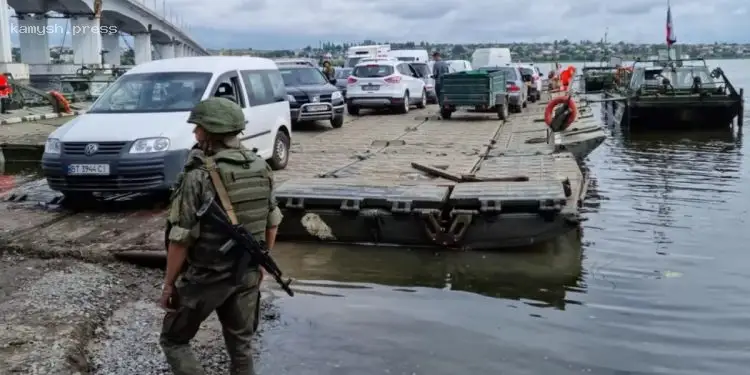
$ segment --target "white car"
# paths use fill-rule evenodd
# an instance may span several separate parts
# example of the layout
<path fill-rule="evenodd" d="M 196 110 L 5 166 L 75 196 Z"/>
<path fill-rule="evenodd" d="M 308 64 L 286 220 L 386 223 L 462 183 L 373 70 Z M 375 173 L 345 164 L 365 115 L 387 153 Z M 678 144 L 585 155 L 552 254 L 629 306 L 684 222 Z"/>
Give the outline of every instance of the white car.
<path fill-rule="evenodd" d="M 383 59 L 363 62 L 356 65 L 348 78 L 346 91 L 347 111 L 353 115 L 358 115 L 361 108 L 392 108 L 401 113 L 407 113 L 413 104 L 420 108 L 425 108 L 427 104 L 427 93 L 422 74 L 408 63 L 392 59 Z"/>
<path fill-rule="evenodd" d="M 196 143 L 192 125 L 187 123 L 191 109 L 200 101 L 213 96 L 224 97 L 238 103 L 245 115 L 245 131 L 238 136 L 243 146 L 253 149 L 275 169 L 284 169 L 288 163 L 291 140 L 290 109 L 284 82 L 276 64 L 270 59 L 251 57 L 210 56 L 206 57 L 188 57 L 157 60 L 137 65 L 114 82 L 92 106 L 90 110 L 53 131 L 47 140 L 42 158 L 42 169 L 51 189 L 62 192 L 68 200 L 88 199 L 92 192 L 129 192 L 168 191 L 175 183 L 185 164 L 188 153 Z"/>

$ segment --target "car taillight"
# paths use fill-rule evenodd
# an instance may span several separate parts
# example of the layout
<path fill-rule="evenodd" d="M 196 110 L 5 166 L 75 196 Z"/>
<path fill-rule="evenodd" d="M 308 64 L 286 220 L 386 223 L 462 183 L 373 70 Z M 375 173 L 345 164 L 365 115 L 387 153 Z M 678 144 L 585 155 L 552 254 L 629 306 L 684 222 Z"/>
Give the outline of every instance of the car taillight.
<path fill-rule="evenodd" d="M 357 82 L 357 79 L 351 76 L 349 76 L 347 80 L 347 84 L 353 84 Z"/>
<path fill-rule="evenodd" d="M 520 91 L 520 87 L 512 83 L 511 83 L 507 85 L 508 90 L 511 92 L 516 92 Z"/>
<path fill-rule="evenodd" d="M 391 76 L 391 77 L 384 78 L 385 82 L 393 84 L 400 83 L 401 79 L 401 76 Z"/>

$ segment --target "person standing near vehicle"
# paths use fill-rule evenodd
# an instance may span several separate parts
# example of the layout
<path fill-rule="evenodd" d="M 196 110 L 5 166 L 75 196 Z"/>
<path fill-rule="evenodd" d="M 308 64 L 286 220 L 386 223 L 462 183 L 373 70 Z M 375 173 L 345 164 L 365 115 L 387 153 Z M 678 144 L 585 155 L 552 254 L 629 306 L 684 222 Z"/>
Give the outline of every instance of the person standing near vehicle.
<path fill-rule="evenodd" d="M 167 266 L 163 290 L 159 304 L 166 311 L 160 337 L 160 346 L 173 373 L 177 375 L 203 374 L 203 368 L 191 351 L 190 342 L 195 336 L 201 324 L 215 310 L 222 325 L 224 337 L 231 364 L 230 374 L 255 375 L 251 352 L 251 340 L 259 314 L 259 287 L 262 277 L 259 267 L 251 265 L 243 275 L 236 275 L 238 258 L 231 253 L 224 254 L 218 250 L 229 238 L 226 234 L 218 232 L 210 223 L 202 222 L 197 215 L 204 204 L 216 198 L 232 221 L 242 225 L 259 241 L 265 241 L 270 249 L 274 246 L 277 228 L 283 219 L 273 195 L 273 177 L 271 169 L 263 159 L 241 145 L 237 136 L 245 127 L 245 117 L 240 107 L 229 99 L 213 97 L 198 103 L 191 112 L 187 122 L 195 125 L 194 135 L 198 144 L 190 153 L 171 200 L 168 219 L 169 224 Z"/>
<path fill-rule="evenodd" d="M 331 62 L 332 56 L 329 52 L 324 56 L 323 67 L 323 72 L 326 76 L 329 81 L 331 81 L 335 79 L 335 67 L 334 69 Z"/>
<path fill-rule="evenodd" d="M 450 70 L 448 63 L 442 60 L 439 52 L 435 51 L 432 55 L 434 61 L 433 70 L 432 74 L 435 81 L 435 89 L 439 107 L 442 107 L 443 102 L 442 93 L 442 76 L 449 74 Z"/>

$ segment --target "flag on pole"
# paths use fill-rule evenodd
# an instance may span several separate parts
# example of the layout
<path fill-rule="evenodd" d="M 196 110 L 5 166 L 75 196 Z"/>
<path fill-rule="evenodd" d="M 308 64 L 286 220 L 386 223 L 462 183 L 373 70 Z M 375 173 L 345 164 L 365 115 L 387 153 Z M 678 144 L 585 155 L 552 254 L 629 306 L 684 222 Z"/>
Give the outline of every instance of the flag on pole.
<path fill-rule="evenodd" d="M 668 47 L 670 47 L 677 42 L 676 36 L 674 30 L 672 20 L 671 7 L 668 1 L 667 17 L 666 22 L 666 43 Z"/>

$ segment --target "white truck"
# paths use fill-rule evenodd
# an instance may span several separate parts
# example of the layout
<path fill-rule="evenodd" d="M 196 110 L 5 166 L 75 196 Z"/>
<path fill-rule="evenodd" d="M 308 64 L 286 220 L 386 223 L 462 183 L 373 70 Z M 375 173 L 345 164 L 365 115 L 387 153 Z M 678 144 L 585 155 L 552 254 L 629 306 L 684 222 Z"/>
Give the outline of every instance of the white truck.
<path fill-rule="evenodd" d="M 362 46 L 353 46 L 348 49 L 344 66 L 346 68 L 353 68 L 361 60 L 365 58 L 389 58 L 389 53 L 391 49 L 390 45 L 366 45 Z"/>
<path fill-rule="evenodd" d="M 410 50 L 392 50 L 389 52 L 389 56 L 405 62 L 412 62 L 427 63 L 429 60 L 428 52 L 424 49 L 414 49 Z"/>
<path fill-rule="evenodd" d="M 486 67 L 491 67 L 506 66 L 512 63 L 511 52 L 509 48 L 481 48 L 476 50 L 475 50 L 472 56 L 471 66 L 475 69 Z"/>

